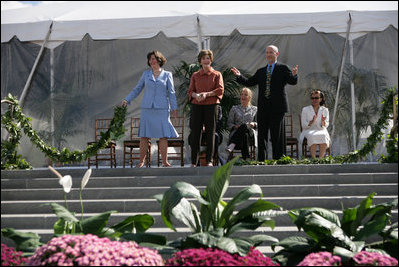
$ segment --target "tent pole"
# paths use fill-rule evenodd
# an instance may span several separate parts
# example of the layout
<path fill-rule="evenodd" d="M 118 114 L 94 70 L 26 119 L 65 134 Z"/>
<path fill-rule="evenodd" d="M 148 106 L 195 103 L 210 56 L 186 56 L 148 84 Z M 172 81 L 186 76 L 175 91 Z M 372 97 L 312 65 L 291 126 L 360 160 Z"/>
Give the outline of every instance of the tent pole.
<path fill-rule="evenodd" d="M 334 135 L 335 129 L 335 120 L 338 103 L 340 86 L 341 86 L 342 77 L 344 66 L 345 61 L 346 57 L 346 50 L 347 44 L 349 37 L 350 30 L 351 26 L 351 22 L 352 22 L 350 13 L 349 12 L 349 17 L 346 35 L 346 37 L 343 50 L 343 55 L 342 57 L 340 70 L 337 88 L 337 91 L 335 101 L 333 116 L 332 121 L 332 127 L 331 138 L 332 140 Z"/>
<path fill-rule="evenodd" d="M 198 38 L 197 45 L 198 51 L 199 53 L 202 49 L 202 36 L 200 22 L 199 16 L 197 14 L 197 40 Z"/>
<path fill-rule="evenodd" d="M 351 105 L 352 115 L 352 133 L 353 151 L 357 150 L 356 149 L 356 127 L 355 122 L 356 124 L 356 120 L 355 97 L 355 91 L 354 82 L 352 79 L 351 84 Z M 354 65 L 353 49 L 353 40 L 349 40 L 349 44 L 350 64 L 353 65 Z"/>
<path fill-rule="evenodd" d="M 54 123 L 54 49 L 50 49 L 50 113 L 51 111 L 50 120 L 50 124 L 51 138 L 52 146 L 55 147 L 54 132 L 55 128 Z"/>
<path fill-rule="evenodd" d="M 32 78 L 37 66 L 43 52 L 45 46 L 49 38 L 52 28 L 53 22 L 51 22 L 50 26 L 44 41 L 39 52 L 38 56 L 37 56 L 31 71 L 29 76 L 27 80 L 19 101 L 19 103 L 22 109 L 24 103 L 27 92 L 31 82 Z"/>

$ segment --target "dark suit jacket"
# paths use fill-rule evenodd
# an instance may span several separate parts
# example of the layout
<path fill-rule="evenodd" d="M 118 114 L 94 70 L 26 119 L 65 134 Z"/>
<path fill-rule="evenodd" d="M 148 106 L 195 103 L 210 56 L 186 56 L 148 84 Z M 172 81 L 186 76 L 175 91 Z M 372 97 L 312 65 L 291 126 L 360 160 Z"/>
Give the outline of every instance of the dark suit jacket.
<path fill-rule="evenodd" d="M 288 111 L 288 105 L 287 98 L 285 90 L 285 86 L 287 83 L 293 85 L 297 84 L 297 75 L 293 76 L 291 71 L 286 65 L 282 64 L 276 63 L 271 78 L 270 91 L 271 95 L 270 102 L 265 98 L 267 66 L 262 68 L 258 69 L 254 75 L 248 79 L 242 76 L 237 76 L 237 82 L 246 86 L 253 86 L 257 84 L 259 88 L 258 99 L 258 113 L 262 113 L 265 109 L 266 111 L 267 105 L 271 105 L 268 109 L 273 113 L 284 113 Z"/>

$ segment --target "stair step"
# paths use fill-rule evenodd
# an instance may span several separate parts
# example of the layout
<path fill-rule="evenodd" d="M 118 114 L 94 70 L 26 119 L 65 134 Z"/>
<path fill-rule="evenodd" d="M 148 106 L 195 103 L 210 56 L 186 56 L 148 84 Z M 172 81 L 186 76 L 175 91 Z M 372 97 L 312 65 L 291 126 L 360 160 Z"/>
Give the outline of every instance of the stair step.
<path fill-rule="evenodd" d="M 327 196 L 350 195 L 354 193 L 361 195 L 365 195 L 375 191 L 383 192 L 390 195 L 398 194 L 398 189 L 394 183 L 388 183 L 384 184 L 333 184 L 311 185 L 260 185 L 264 196 L 272 197 L 283 196 Z M 154 195 L 163 193 L 170 188 L 166 186 L 154 186 L 152 187 L 116 187 L 94 188 L 85 188 L 82 192 L 82 199 L 101 199 L 106 198 L 117 199 L 144 198 L 152 198 Z M 40 189 L 1 189 L 1 200 L 36 200 L 40 195 L 40 200 L 64 200 L 63 189 L 59 187 L 58 188 Z M 230 185 L 225 195 L 227 197 L 234 197 L 240 191 L 247 187 L 247 185 L 243 186 Z M 79 195 L 80 189 L 72 189 L 68 195 L 68 199 L 79 199 Z M 202 193 L 206 186 L 196 186 Z"/>
<path fill-rule="evenodd" d="M 379 172 L 375 173 L 320 173 L 298 174 L 258 174 L 236 175 L 231 175 L 230 181 L 230 185 L 244 185 L 257 184 L 261 185 L 265 184 L 270 185 L 303 184 L 338 184 L 391 183 L 398 183 L 397 172 Z M 195 186 L 206 186 L 212 176 L 183 176 L 169 176 L 165 175 L 161 178 L 158 176 L 136 176 L 126 177 L 122 176 L 110 177 L 91 177 L 85 188 L 110 187 L 139 187 L 162 186 L 170 186 L 177 182 L 182 180 Z M 55 188 L 59 188 L 58 178 L 37 178 L 26 177 L 22 178 L 1 178 L 1 189 L 20 189 Z M 82 176 L 73 176 L 73 187 L 78 188 L 80 187 Z"/>

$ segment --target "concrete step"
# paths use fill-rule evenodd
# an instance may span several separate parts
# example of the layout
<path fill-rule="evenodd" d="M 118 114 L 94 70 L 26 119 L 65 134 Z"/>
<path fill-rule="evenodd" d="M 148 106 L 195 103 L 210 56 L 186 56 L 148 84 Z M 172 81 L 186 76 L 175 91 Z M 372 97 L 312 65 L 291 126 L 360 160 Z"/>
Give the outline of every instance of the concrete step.
<path fill-rule="evenodd" d="M 265 174 L 297 174 L 320 173 L 365 173 L 388 172 L 397 172 L 399 166 L 395 163 L 355 163 L 351 164 L 329 164 L 289 165 L 235 166 L 232 171 L 232 175 Z M 133 168 L 105 168 L 93 169 L 92 177 L 113 177 L 136 176 L 181 176 L 179 177 L 191 176 L 212 175 L 218 167 L 200 167 L 196 168 L 178 167 L 170 168 L 143 168 L 139 169 Z M 15 170 L 9 171 L 1 170 L 2 179 L 21 178 L 38 178 L 55 177 L 53 173 L 46 168 L 31 170 Z M 82 177 L 87 169 L 80 167 L 75 168 L 54 168 L 64 175 L 70 175 L 73 177 Z"/>
<path fill-rule="evenodd" d="M 280 185 L 295 184 L 299 185 L 306 184 L 355 184 L 378 183 L 398 183 L 397 172 L 376 172 L 374 173 L 321 173 L 299 174 L 258 174 L 236 175 L 231 175 L 230 180 L 230 185 L 249 185 L 253 184 L 264 185 Z M 140 187 L 163 186 L 170 186 L 179 181 L 183 181 L 191 184 L 195 186 L 206 186 L 213 175 L 187 176 L 171 176 L 165 175 L 161 177 L 157 176 L 136 176 L 126 177 L 122 176 L 108 177 L 91 177 L 85 188 L 110 187 Z M 15 177 L 7 178 L 1 178 L 1 189 L 27 189 L 50 188 L 60 188 L 57 177 L 47 178 Z M 82 176 L 72 176 L 73 180 L 73 188 L 80 188 Z"/>
<path fill-rule="evenodd" d="M 306 196 L 332 196 L 361 195 L 366 195 L 374 191 L 378 194 L 382 193 L 390 195 L 398 195 L 398 189 L 395 183 L 385 183 L 383 184 L 328 184 L 306 185 L 260 185 L 264 196 L 272 197 L 295 196 L 299 197 Z M 157 194 L 162 194 L 171 187 L 165 186 L 154 186 L 152 187 L 115 187 L 85 188 L 82 192 L 82 199 L 92 200 L 99 199 L 114 199 L 151 198 Z M 38 189 L 1 189 L 1 200 L 64 200 L 63 188 Z M 230 185 L 226 192 L 225 197 L 233 197 L 248 186 Z M 72 189 L 68 195 L 68 199 L 79 199 L 79 195 L 80 189 Z M 196 186 L 202 192 L 205 190 L 206 186 Z"/>
<path fill-rule="evenodd" d="M 314 206 L 337 210 L 341 209 L 341 202 L 346 207 L 352 207 L 358 205 L 368 195 L 358 196 L 339 196 L 321 197 L 317 196 L 313 197 L 305 196 L 299 197 L 268 197 L 262 198 L 278 205 L 287 210 Z M 140 213 L 160 211 L 160 204 L 154 199 L 101 199 L 99 200 L 83 200 L 84 211 L 90 213 L 100 213 L 106 211 L 115 210 L 119 212 L 140 212 Z M 21 214 L 52 213 L 50 206 L 44 204 L 54 202 L 64 206 L 64 201 L 60 200 L 51 201 L 41 200 L 24 200 L 20 201 L 2 201 L 2 214 Z M 397 198 L 397 195 L 374 196 L 373 203 L 377 204 L 391 201 Z M 79 200 L 74 199 L 67 201 L 69 210 L 78 213 L 81 209 Z M 246 204 L 247 205 L 258 198 L 252 198 Z M 232 198 L 222 198 L 226 201 L 230 201 Z"/>

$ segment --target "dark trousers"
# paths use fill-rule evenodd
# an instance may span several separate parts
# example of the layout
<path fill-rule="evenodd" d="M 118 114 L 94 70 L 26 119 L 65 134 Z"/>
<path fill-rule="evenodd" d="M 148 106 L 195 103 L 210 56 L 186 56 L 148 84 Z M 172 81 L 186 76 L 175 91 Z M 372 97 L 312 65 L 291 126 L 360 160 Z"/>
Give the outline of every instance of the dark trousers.
<path fill-rule="evenodd" d="M 212 162 L 213 154 L 214 154 L 215 138 L 217 108 L 217 104 L 211 105 L 194 105 L 193 103 L 191 111 L 190 125 L 191 133 L 190 132 L 191 138 L 190 142 L 191 148 L 191 160 L 192 164 L 198 165 L 199 153 L 201 143 L 202 129 L 204 124 L 206 133 L 205 135 L 207 148 L 206 155 L 206 162 Z"/>
<path fill-rule="evenodd" d="M 242 157 L 244 160 L 248 158 L 249 158 L 249 148 L 250 140 L 254 140 L 252 139 L 254 138 L 252 128 L 246 124 L 242 124 L 231 137 L 229 144 L 233 143 L 236 144 L 235 148 L 241 150 Z"/>
<path fill-rule="evenodd" d="M 269 130 L 272 144 L 272 159 L 278 160 L 282 157 L 284 149 L 284 144 L 285 140 L 284 133 L 284 113 L 273 113 L 265 110 L 258 112 L 258 161 L 264 161 L 267 156 L 267 146 Z"/>

